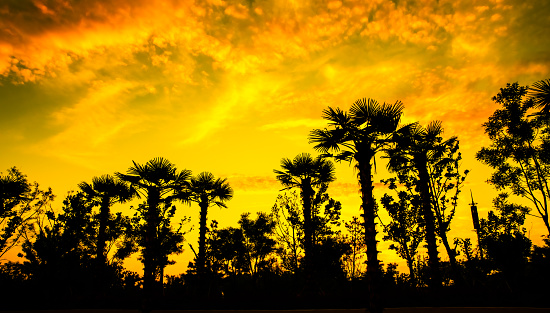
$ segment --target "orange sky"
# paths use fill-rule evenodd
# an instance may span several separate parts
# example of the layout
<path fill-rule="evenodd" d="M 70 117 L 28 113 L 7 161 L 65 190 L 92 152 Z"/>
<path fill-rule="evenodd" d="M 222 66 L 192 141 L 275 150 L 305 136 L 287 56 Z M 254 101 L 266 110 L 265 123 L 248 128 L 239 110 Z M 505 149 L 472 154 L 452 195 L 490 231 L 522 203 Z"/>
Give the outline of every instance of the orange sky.
<path fill-rule="evenodd" d="M 550 76 L 550 4 L 547 0 L 527 1 L 490 0 L 486 1 L 386 1 L 218 0 L 190 1 L 118 0 L 9 0 L 0 2 L 0 171 L 15 166 L 44 187 L 51 186 L 58 197 L 54 207 L 59 210 L 62 198 L 80 182 L 100 175 L 126 171 L 132 160 L 142 164 L 159 155 L 195 173 L 207 171 L 228 179 L 236 193 L 227 210 L 212 208 L 209 217 L 219 221 L 221 227 L 235 226 L 241 212 L 269 211 L 280 188 L 273 172 L 283 157 L 291 158 L 302 152 L 314 152 L 306 137 L 311 130 L 325 125 L 320 112 L 329 105 L 347 110 L 354 101 L 362 97 L 392 103 L 400 99 L 405 105 L 404 122 L 442 120 L 447 136 L 458 135 L 464 159 L 463 169 L 471 169 L 450 237 L 473 236 L 467 203 L 471 188 L 479 205 L 481 216 L 485 216 L 497 191 L 484 183 L 491 171 L 474 159 L 474 154 L 488 141 L 480 126 L 497 108 L 490 98 L 509 82 L 527 85 Z M 337 180 L 330 189 L 331 195 L 343 203 L 343 219 L 348 220 L 360 211 L 354 171 L 346 165 L 338 165 Z M 540 219 L 529 218 L 525 225 L 536 244 L 544 232 Z M 166 273 L 182 273 L 191 254 L 188 249 Z M 198 207 L 179 206 L 180 214 L 191 216 L 197 230 Z M 386 263 L 400 260 L 383 242 L 382 260 Z M 385 176 L 381 160 L 375 182 Z M 196 246 L 196 231 L 187 238 Z"/>

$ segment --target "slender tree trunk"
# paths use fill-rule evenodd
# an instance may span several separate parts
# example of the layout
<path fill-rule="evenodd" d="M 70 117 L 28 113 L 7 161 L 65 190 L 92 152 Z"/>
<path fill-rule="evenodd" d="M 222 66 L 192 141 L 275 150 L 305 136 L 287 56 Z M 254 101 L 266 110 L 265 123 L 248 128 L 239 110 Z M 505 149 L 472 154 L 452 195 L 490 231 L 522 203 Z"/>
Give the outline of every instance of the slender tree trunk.
<path fill-rule="evenodd" d="M 143 252 L 144 274 L 144 283 L 143 287 L 146 299 L 146 301 L 151 301 L 154 295 L 154 290 L 156 278 L 155 274 L 157 269 L 156 259 L 157 245 L 158 239 L 157 241 L 158 211 L 158 204 L 160 200 L 160 196 L 158 190 L 149 187 L 148 194 L 146 216 L 145 243 L 145 248 Z"/>
<path fill-rule="evenodd" d="M 454 282 L 459 285 L 464 283 L 457 264 L 456 259 L 455 251 L 451 248 L 447 238 L 446 233 L 444 230 L 440 229 L 440 230 L 439 235 L 442 240 L 442 241 L 447 253 L 451 267 Z M 440 222 L 440 228 L 442 224 Z"/>
<path fill-rule="evenodd" d="M 439 266 L 439 261 L 436 238 L 436 234 L 434 216 L 431 207 L 430 195 L 428 181 L 429 183 L 429 176 L 424 159 L 420 157 L 420 160 L 416 160 L 416 165 L 419 175 L 419 191 L 421 196 L 422 206 L 422 212 L 424 217 L 425 227 L 425 236 L 428 252 L 428 262 L 431 274 L 429 285 L 433 288 L 437 288 L 441 287 L 442 281 Z"/>
<path fill-rule="evenodd" d="M 199 252 L 197 262 L 197 271 L 200 279 L 204 279 L 205 270 L 206 262 L 206 241 L 207 219 L 208 204 L 207 200 L 201 199 L 201 201 L 199 204 L 201 210 L 200 213 L 200 218 L 199 241 Z"/>
<path fill-rule="evenodd" d="M 380 279 L 381 275 L 380 270 L 380 264 L 378 259 L 377 240 L 376 240 L 375 205 L 373 197 L 373 189 L 370 159 L 375 156 L 370 156 L 359 162 L 359 173 L 362 197 L 362 204 L 364 220 L 365 237 L 365 241 L 367 249 L 367 277 L 368 302 L 369 311 L 373 313 L 382 312 L 382 307 L 380 301 L 380 296 L 381 288 Z"/>
<path fill-rule="evenodd" d="M 109 206 L 110 202 L 108 197 L 104 197 L 101 204 L 100 208 L 99 221 L 99 225 L 96 249 L 96 259 L 98 263 L 103 269 L 106 265 L 106 257 L 105 253 L 106 239 L 106 225 L 108 220 L 109 214 Z"/>
<path fill-rule="evenodd" d="M 313 268 L 313 243 L 312 214 L 312 204 L 313 190 L 311 186 L 311 179 L 304 179 L 302 182 L 301 188 L 303 204 L 304 224 L 304 260 L 305 282 L 305 290 L 306 294 L 311 293 L 313 288 L 313 281 L 314 277 Z"/>

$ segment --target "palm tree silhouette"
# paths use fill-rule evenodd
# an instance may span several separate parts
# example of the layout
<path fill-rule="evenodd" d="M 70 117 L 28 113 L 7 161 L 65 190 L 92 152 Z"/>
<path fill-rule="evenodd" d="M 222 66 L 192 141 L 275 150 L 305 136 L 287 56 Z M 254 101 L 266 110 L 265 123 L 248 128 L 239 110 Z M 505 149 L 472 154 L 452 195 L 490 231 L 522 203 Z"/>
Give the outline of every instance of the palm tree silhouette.
<path fill-rule="evenodd" d="M 356 101 L 350 108 L 349 114 L 338 108 L 329 107 L 323 111 L 323 118 L 329 121 L 329 128 L 313 130 L 309 136 L 309 142 L 315 144 L 314 148 L 328 157 L 333 157 L 338 161 L 355 162 L 355 167 L 358 171 L 358 175 L 362 197 L 362 205 L 364 218 L 365 240 L 367 247 L 367 280 L 369 295 L 369 310 L 379 313 L 382 309 L 379 305 L 379 294 L 380 266 L 378 258 L 375 223 L 376 207 L 373 197 L 373 187 L 372 174 L 375 163 L 375 154 L 388 145 L 392 133 L 397 129 L 403 110 L 403 105 L 399 100 L 394 104 L 386 104 L 380 105 L 376 100 L 363 98 Z"/>
<path fill-rule="evenodd" d="M 205 272 L 206 254 L 206 242 L 207 216 L 208 208 L 212 205 L 225 208 L 228 206 L 224 202 L 231 200 L 233 196 L 233 190 L 225 179 L 215 178 L 213 174 L 209 172 L 201 172 L 196 176 L 191 178 L 188 186 L 180 195 L 181 198 L 189 201 L 198 203 L 200 208 L 199 245 L 199 251 L 197 261 L 197 272 L 199 276 L 203 276 Z"/>
<path fill-rule="evenodd" d="M 422 213 L 425 224 L 425 235 L 428 251 L 428 260 L 431 273 L 431 286 L 436 287 L 441 286 L 441 277 L 439 269 L 439 260 L 437 248 L 436 231 L 439 230 L 439 234 L 448 253 L 453 271 L 457 275 L 457 268 L 454 251 L 450 247 L 446 235 L 448 225 L 439 211 L 434 207 L 438 200 L 433 197 L 431 191 L 433 187 L 431 183 L 430 170 L 436 163 L 452 161 L 447 158 L 447 152 L 453 149 L 458 149 L 458 141 L 456 137 L 443 141 L 442 137 L 443 129 L 440 121 L 433 121 L 425 128 L 416 123 L 400 129 L 394 137 L 395 146 L 386 150 L 387 156 L 389 158 L 388 167 L 390 171 L 407 175 L 412 171 L 417 178 L 416 187 L 420 194 L 422 205 Z M 433 210 L 435 210 L 440 227 L 436 228 Z M 458 277 L 454 277 L 456 282 Z"/>
<path fill-rule="evenodd" d="M 284 157 L 281 161 L 281 168 L 284 170 L 274 170 L 276 177 L 286 189 L 296 188 L 300 189 L 303 204 L 304 226 L 304 258 L 306 278 L 306 290 L 309 290 L 312 277 L 313 245 L 314 230 L 312 220 L 312 204 L 315 193 L 314 187 L 319 187 L 327 184 L 335 180 L 335 169 L 333 163 L 320 157 L 314 159 L 309 153 L 303 153 L 298 155 L 292 160 Z"/>
<path fill-rule="evenodd" d="M 110 213 L 110 208 L 113 204 L 126 202 L 136 195 L 135 190 L 122 181 L 110 175 L 101 175 L 103 176 L 91 178 L 93 183 L 81 182 L 78 186 L 83 193 L 85 199 L 90 202 L 95 206 L 100 206 L 99 221 L 99 225 L 96 248 L 96 259 L 98 263 L 104 266 L 107 262 L 105 247 L 106 243 L 106 228 Z"/>
<path fill-rule="evenodd" d="M 138 197 L 142 196 L 147 197 L 145 219 L 145 246 L 143 250 L 144 278 L 143 288 L 147 297 L 152 296 L 157 274 L 158 265 L 162 258 L 159 254 L 160 250 L 160 243 L 157 237 L 157 231 L 161 219 L 159 206 L 162 202 L 167 205 L 172 201 L 178 199 L 177 194 L 182 190 L 187 187 L 191 175 L 191 171 L 185 170 L 178 171 L 173 163 L 161 157 L 157 157 L 142 165 L 133 161 L 133 166 L 128 169 L 127 174 L 117 172 L 116 176 L 122 180 L 131 184 L 132 187 L 136 189 Z"/>

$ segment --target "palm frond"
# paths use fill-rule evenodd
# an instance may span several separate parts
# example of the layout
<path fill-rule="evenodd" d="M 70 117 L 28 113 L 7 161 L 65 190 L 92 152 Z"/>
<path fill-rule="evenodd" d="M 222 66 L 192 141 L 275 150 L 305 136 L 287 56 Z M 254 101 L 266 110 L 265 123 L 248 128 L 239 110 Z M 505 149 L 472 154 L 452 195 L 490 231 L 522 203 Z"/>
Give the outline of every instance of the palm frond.
<path fill-rule="evenodd" d="M 533 99 L 535 106 L 542 109 L 542 111 L 548 113 L 550 110 L 550 78 L 545 80 L 541 80 L 533 84 L 529 89 L 529 94 L 531 99 Z"/>

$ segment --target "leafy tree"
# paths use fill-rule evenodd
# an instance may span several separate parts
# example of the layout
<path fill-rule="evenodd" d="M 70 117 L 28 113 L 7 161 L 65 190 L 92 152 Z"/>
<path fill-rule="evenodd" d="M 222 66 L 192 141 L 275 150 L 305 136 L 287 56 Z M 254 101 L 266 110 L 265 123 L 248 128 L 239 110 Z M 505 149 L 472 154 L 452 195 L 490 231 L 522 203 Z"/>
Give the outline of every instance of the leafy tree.
<path fill-rule="evenodd" d="M 40 189 L 38 183 L 29 183 L 26 176 L 15 167 L 9 168 L 6 175 L 0 174 L 0 259 L 11 249 L 19 244 L 23 240 L 28 240 L 33 223 L 40 218 L 42 214 L 48 207 L 53 200 L 54 196 L 50 188 L 45 191 Z"/>
<path fill-rule="evenodd" d="M 255 220 L 250 219 L 250 214 L 248 213 L 242 214 L 239 223 L 243 236 L 247 263 L 250 275 L 256 276 L 260 272 L 268 270 L 272 262 L 270 261 L 269 256 L 276 250 L 276 241 L 272 238 L 275 228 L 275 222 L 271 216 L 263 212 L 258 212 Z"/>
<path fill-rule="evenodd" d="M 455 282 L 460 281 L 460 276 L 456 262 L 455 251 L 451 248 L 446 235 L 450 228 L 450 222 L 454 216 L 460 188 L 468 172 L 460 173 L 459 168 L 461 157 L 457 152 L 459 148 L 457 137 L 452 137 L 446 140 L 442 138 L 443 129 L 440 121 L 433 121 L 425 128 L 416 123 L 407 126 L 400 129 L 393 138 L 395 145 L 386 150 L 389 170 L 397 173 L 399 182 L 405 186 L 409 192 L 418 191 L 424 225 L 425 237 L 429 257 L 428 262 L 432 273 L 431 286 L 441 286 L 436 234 L 440 237 L 449 257 L 454 274 Z M 450 198 L 446 196 L 449 191 L 454 193 Z"/>
<path fill-rule="evenodd" d="M 312 222 L 313 244 L 314 246 L 328 237 L 335 235 L 335 232 L 332 227 L 333 226 L 339 227 L 341 224 L 340 220 L 342 207 L 340 202 L 330 197 L 327 192 L 328 184 L 322 184 L 319 188 L 314 197 L 312 203 Z"/>
<path fill-rule="evenodd" d="M 383 239 L 395 242 L 395 244 L 391 244 L 389 248 L 396 251 L 398 255 L 406 261 L 409 269 L 409 276 L 413 284 L 416 285 L 416 279 L 414 267 L 414 261 L 420 244 L 423 240 L 424 236 L 424 231 L 421 225 L 423 224 L 420 201 L 418 196 L 401 190 L 398 194 L 398 200 L 394 201 L 393 197 L 387 194 L 382 197 L 381 202 L 388 213 L 391 220 L 384 228 L 386 235 Z"/>
<path fill-rule="evenodd" d="M 247 261 L 247 254 L 244 235 L 241 228 L 229 227 L 218 230 L 218 222 L 213 220 L 208 228 L 206 238 L 206 257 L 208 265 L 212 272 L 221 276 L 222 278 L 234 275 L 241 275 L 249 272 L 249 265 Z"/>
<path fill-rule="evenodd" d="M 82 193 L 75 194 L 69 194 L 63 203 L 63 212 L 57 215 L 52 211 L 48 211 L 42 219 L 36 221 L 34 225 L 34 241 L 28 240 L 23 243 L 20 255 L 26 259 L 24 265 L 30 273 L 33 280 L 40 285 L 48 284 L 58 291 L 62 295 L 70 295 L 79 289 L 87 287 L 81 282 L 92 278 L 91 263 L 96 250 L 95 243 L 95 234 L 96 222 L 93 218 L 92 207 L 85 199 Z"/>
<path fill-rule="evenodd" d="M 528 207 L 510 203 L 508 200 L 509 195 L 505 193 L 501 193 L 494 199 L 493 204 L 497 212 L 490 210 L 487 219 L 480 219 L 480 239 L 482 247 L 486 250 L 486 254 L 493 263 L 496 269 L 502 271 L 506 280 L 510 283 L 516 282 L 519 279 L 524 276 L 524 271 L 530 252 L 531 242 L 526 236 L 526 231 L 523 226 L 526 215 L 529 211 Z"/>
<path fill-rule="evenodd" d="M 348 233 L 344 236 L 344 240 L 349 247 L 350 248 L 344 259 L 348 276 L 348 277 L 352 279 L 360 277 L 362 275 L 362 271 L 361 264 L 364 263 L 363 258 L 366 251 L 366 248 L 364 236 L 364 229 L 363 224 L 357 216 L 353 216 L 349 222 L 345 222 L 345 227 Z"/>
<path fill-rule="evenodd" d="M 490 146 L 482 148 L 476 155 L 477 159 L 495 170 L 488 182 L 495 186 L 497 190 L 510 190 L 514 195 L 522 197 L 530 201 L 537 211 L 550 235 L 550 228 L 548 211 L 550 196 L 549 180 L 550 176 L 549 140 L 547 135 L 548 131 L 548 124 L 542 119 L 530 114 L 535 107 L 544 105 L 544 91 L 543 82 L 538 85 L 541 89 L 539 93 L 540 97 L 526 99 L 527 87 L 521 86 L 517 83 L 512 83 L 501 89 L 499 93 L 492 99 L 502 107 L 496 110 L 487 122 L 483 124 L 484 131 L 492 142 Z"/>
<path fill-rule="evenodd" d="M 303 218 L 300 213 L 301 205 L 300 197 L 295 190 L 288 193 L 279 194 L 272 209 L 272 214 L 276 222 L 275 234 L 277 241 L 282 246 L 279 250 L 283 268 L 296 275 L 300 266 L 301 255 L 303 254 Z"/>
<path fill-rule="evenodd" d="M 401 118 L 403 106 L 399 101 L 392 105 L 386 104 L 380 105 L 373 99 L 359 99 L 351 106 L 349 114 L 338 108 L 329 107 L 323 111 L 323 118 L 329 121 L 329 128 L 313 130 L 309 136 L 309 142 L 315 144 L 314 148 L 327 157 L 333 157 L 338 161 L 354 162 L 358 173 L 361 193 L 365 232 L 365 238 L 367 246 L 367 274 L 369 297 L 369 308 L 376 312 L 381 310 L 378 301 L 380 270 L 377 247 L 375 222 L 376 208 L 373 196 L 373 186 L 372 175 L 375 157 L 376 153 L 386 147 L 393 133 L 397 128 Z"/>
<path fill-rule="evenodd" d="M 191 173 L 189 170 L 178 171 L 173 163 L 161 157 L 150 160 L 144 166 L 133 161 L 133 166 L 128 169 L 127 174 L 117 172 L 116 176 L 123 181 L 128 182 L 137 192 L 138 197 L 143 196 L 147 198 L 146 204 L 140 207 L 140 216 L 145 221 L 143 233 L 142 250 L 142 261 L 144 265 L 144 283 L 143 287 L 148 299 L 153 294 L 154 286 L 157 280 L 159 265 L 166 263 L 166 255 L 161 254 L 162 252 L 167 253 L 170 251 L 161 248 L 161 242 L 158 237 L 159 233 L 159 228 L 163 219 L 161 212 L 161 205 L 166 210 L 172 210 L 171 202 L 177 200 L 181 190 L 187 187 Z"/>
<path fill-rule="evenodd" d="M 161 286 L 164 286 L 164 270 L 166 266 L 176 263 L 168 259 L 171 254 L 180 254 L 183 250 L 183 244 L 185 241 L 185 236 L 189 231 L 183 228 L 191 221 L 188 217 L 182 218 L 177 225 L 173 225 L 172 221 L 176 212 L 176 207 L 168 202 L 164 202 L 158 205 L 159 220 L 156 229 L 157 244 L 155 248 L 155 268 L 154 272 L 155 278 L 159 280 Z M 135 241 L 141 248 L 146 246 L 147 225 L 146 218 L 148 212 L 148 208 L 147 203 L 142 203 L 135 209 L 137 211 L 132 219 L 132 228 L 130 233 Z M 133 252 L 135 248 L 132 242 L 125 242 L 124 248 L 128 251 Z M 144 261 L 142 256 L 141 261 Z"/>
<path fill-rule="evenodd" d="M 303 153 L 296 156 L 293 160 L 286 158 L 281 159 L 281 166 L 282 170 L 274 170 L 276 177 L 286 189 L 299 188 L 302 202 L 303 212 L 304 258 L 306 277 L 306 284 L 310 284 L 312 276 L 313 262 L 314 227 L 312 218 L 313 210 L 313 203 L 316 192 L 314 188 L 318 188 L 335 180 L 335 171 L 334 166 L 331 162 L 318 157 L 314 159 L 309 153 Z M 306 288 L 312 287 L 306 285 Z"/>
<path fill-rule="evenodd" d="M 228 206 L 224 202 L 231 200 L 233 196 L 233 190 L 225 179 L 215 178 L 213 174 L 209 172 L 203 172 L 191 178 L 189 184 L 180 195 L 181 198 L 193 202 L 198 203 L 200 208 L 199 248 L 199 251 L 197 259 L 197 271 L 200 276 L 205 274 L 206 255 L 207 211 L 213 205 L 225 208 Z"/>
<path fill-rule="evenodd" d="M 100 264 L 106 264 L 107 262 L 106 250 L 107 232 L 108 232 L 107 228 L 110 215 L 110 208 L 113 204 L 125 202 L 129 200 L 135 195 L 135 191 L 132 189 L 125 183 L 110 175 L 104 175 L 102 176 L 92 178 L 92 183 L 82 182 L 78 185 L 80 189 L 84 194 L 87 200 L 91 202 L 93 206 L 100 206 L 99 219 L 99 225 L 96 248 L 97 246 L 96 258 Z"/>

